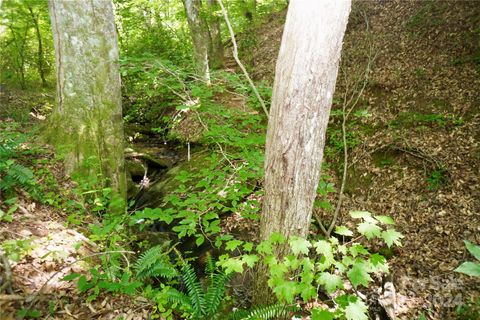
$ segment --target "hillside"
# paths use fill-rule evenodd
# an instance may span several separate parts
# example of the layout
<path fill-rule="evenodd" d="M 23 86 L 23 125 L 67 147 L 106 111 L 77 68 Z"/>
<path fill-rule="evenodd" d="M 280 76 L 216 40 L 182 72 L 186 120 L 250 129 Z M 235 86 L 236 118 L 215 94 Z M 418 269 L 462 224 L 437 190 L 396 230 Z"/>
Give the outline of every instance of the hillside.
<path fill-rule="evenodd" d="M 347 86 L 351 89 L 356 83 L 358 92 L 362 85 L 351 78 L 362 76 L 368 61 L 368 54 L 371 50 L 375 56 L 364 94 L 356 106 L 356 111 L 363 110 L 368 116 L 359 118 L 351 117 L 348 126 L 350 154 L 346 196 L 342 210 L 344 223 L 350 210 L 362 210 L 391 215 L 397 221 L 404 236 L 402 249 L 393 253 L 393 271 L 398 293 L 397 301 L 400 314 L 412 316 L 410 308 L 421 309 L 433 319 L 443 319 L 461 301 L 466 302 L 479 296 L 480 283 L 452 272 L 466 256 L 463 240 L 480 242 L 480 7 L 477 1 L 357 1 L 351 13 L 343 50 L 343 59 L 336 90 L 337 103 L 333 110 L 327 135 L 330 148 L 338 141 L 341 118 L 335 110 L 341 111 L 342 98 Z M 269 83 L 273 83 L 275 58 L 280 44 L 285 11 L 272 16 L 258 31 L 258 44 L 254 73 L 256 77 Z M 327 153 L 328 171 L 335 176 L 336 185 L 340 185 L 341 153 Z"/>

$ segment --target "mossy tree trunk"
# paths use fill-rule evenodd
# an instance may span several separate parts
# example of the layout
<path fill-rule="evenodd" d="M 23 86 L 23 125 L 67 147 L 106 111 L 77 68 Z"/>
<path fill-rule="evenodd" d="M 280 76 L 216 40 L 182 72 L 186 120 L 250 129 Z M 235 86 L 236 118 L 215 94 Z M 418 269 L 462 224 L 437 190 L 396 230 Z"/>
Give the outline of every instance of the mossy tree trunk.
<path fill-rule="evenodd" d="M 260 226 L 260 239 L 268 239 L 272 233 L 280 233 L 288 238 L 294 236 L 307 237 L 310 224 L 313 206 L 319 179 L 327 126 L 337 75 L 343 38 L 351 5 L 350 1 L 316 0 L 297 0 L 290 3 L 277 62 L 272 102 L 267 132 L 265 172 L 265 194 Z M 260 304 L 271 301 L 272 294 L 267 285 L 267 269 L 260 267 L 256 283 L 255 301 Z M 287 251 L 287 245 L 279 247 L 276 253 L 280 259 Z"/>
<path fill-rule="evenodd" d="M 54 136 L 54 142 L 64 150 L 68 172 L 77 172 L 94 177 L 100 177 L 99 184 L 110 187 L 124 198 L 126 193 L 126 181 L 124 165 L 123 128 L 120 79 L 118 60 L 118 47 L 113 8 L 111 0 L 72 1 L 64 0 L 50 0 L 49 5 L 55 48 L 57 80 L 57 106 L 50 120 L 50 137 Z"/>
<path fill-rule="evenodd" d="M 201 13 L 202 8 L 202 4 L 201 0 L 183 0 L 184 5 L 192 40 L 195 61 L 199 75 L 209 84 L 210 82 L 210 59 L 209 54 L 212 43 L 207 21 Z"/>

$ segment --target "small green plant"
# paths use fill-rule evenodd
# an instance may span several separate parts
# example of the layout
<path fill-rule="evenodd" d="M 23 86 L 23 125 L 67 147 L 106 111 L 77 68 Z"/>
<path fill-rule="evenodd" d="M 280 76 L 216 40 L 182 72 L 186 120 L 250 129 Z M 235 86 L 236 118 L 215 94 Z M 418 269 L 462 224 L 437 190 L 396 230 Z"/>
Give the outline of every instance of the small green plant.
<path fill-rule="evenodd" d="M 158 277 L 166 278 L 167 279 L 171 279 L 179 275 L 177 270 L 170 260 L 169 254 L 172 249 L 167 250 L 170 242 L 166 242 L 165 244 L 152 247 L 142 254 L 135 264 L 134 267 L 136 274 L 137 278 L 142 279 Z"/>
<path fill-rule="evenodd" d="M 389 216 L 374 216 L 370 213 L 365 211 L 354 211 L 350 213 L 352 218 L 361 220 L 357 227 L 360 236 L 351 241 L 341 243 L 338 238 L 332 237 L 328 239 L 312 240 L 296 237 L 285 239 L 281 234 L 273 234 L 268 240 L 261 242 L 253 251 L 253 244 L 236 240 L 232 240 L 226 243 L 227 250 L 237 250 L 241 248 L 244 254 L 233 258 L 228 255 L 221 256 L 218 264 L 229 274 L 235 272 L 243 272 L 245 265 L 250 268 L 260 261 L 267 266 L 269 273 L 268 284 L 280 302 L 288 305 L 294 303 L 299 296 L 306 302 L 318 298 L 319 287 L 330 298 L 329 303 L 336 306 L 337 310 L 333 313 L 328 309 L 318 311 L 331 318 L 336 317 L 359 320 L 367 319 L 367 305 L 356 295 L 356 291 L 360 286 L 367 287 L 372 280 L 371 274 L 377 274 L 388 273 L 389 269 L 385 257 L 378 253 L 372 253 L 356 240 L 364 237 L 371 242 L 375 239 L 383 241 L 389 249 L 394 245 L 401 245 L 400 241 L 403 236 L 391 226 L 395 223 Z M 345 226 L 336 226 L 335 233 L 340 237 L 353 237 L 355 233 Z M 279 260 L 274 254 L 276 246 L 288 244 L 289 252 Z M 344 286 L 347 281 L 353 287 L 349 289 Z"/>
<path fill-rule="evenodd" d="M 466 240 L 464 240 L 465 245 L 467 249 L 474 257 L 478 262 L 474 262 L 468 261 L 463 263 L 453 271 L 461 273 L 474 277 L 480 277 L 480 246 L 472 243 Z"/>
<path fill-rule="evenodd" d="M 477 320 L 480 313 L 480 299 L 477 299 L 476 302 L 472 300 L 464 304 L 460 305 L 456 308 L 455 312 L 458 318 L 458 319 L 465 320 Z"/>
<path fill-rule="evenodd" d="M 97 266 L 89 270 L 90 274 L 88 278 L 84 275 L 73 273 L 63 278 L 64 281 L 69 281 L 77 279 L 77 286 L 80 292 L 89 294 L 87 298 L 87 303 L 95 300 L 102 291 L 113 293 L 132 295 L 136 293 L 138 288 L 143 285 L 140 281 L 131 281 L 131 274 L 127 272 L 121 274 L 118 279 L 112 280 L 108 273 L 101 272 Z"/>
<path fill-rule="evenodd" d="M 27 191 L 32 191 L 35 185 L 34 175 L 32 171 L 18 162 L 18 158 L 22 155 L 26 154 L 26 151 L 21 148 L 27 139 L 27 136 L 19 133 L 15 131 L 17 125 L 13 124 L 6 126 L 0 124 L 0 199 L 4 196 L 10 197 L 13 196 L 17 187 L 22 188 Z"/>
<path fill-rule="evenodd" d="M 437 169 L 432 171 L 430 175 L 426 180 L 428 185 L 428 190 L 433 191 L 438 190 L 447 180 L 446 174 L 446 170 L 442 169 Z"/>

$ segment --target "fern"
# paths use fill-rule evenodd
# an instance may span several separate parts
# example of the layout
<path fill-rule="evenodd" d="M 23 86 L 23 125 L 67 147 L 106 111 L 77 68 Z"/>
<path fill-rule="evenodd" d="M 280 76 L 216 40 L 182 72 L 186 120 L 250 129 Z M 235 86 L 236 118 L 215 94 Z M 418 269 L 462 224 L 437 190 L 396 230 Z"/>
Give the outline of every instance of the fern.
<path fill-rule="evenodd" d="M 208 288 L 205 296 L 206 310 L 206 315 L 214 315 L 217 311 L 221 304 L 221 303 L 225 296 L 225 287 L 226 283 L 230 280 L 231 276 L 224 273 L 220 273 L 216 274 L 210 273 L 212 274 L 211 278 L 211 282 Z"/>
<path fill-rule="evenodd" d="M 182 269 L 182 277 L 188 293 L 194 313 L 194 315 L 198 318 L 206 314 L 206 307 L 204 293 L 201 285 L 194 270 L 189 264 L 185 264 Z"/>
<path fill-rule="evenodd" d="M 34 186 L 34 176 L 32 171 L 24 166 L 17 163 L 15 159 L 23 152 L 19 148 L 20 144 L 23 143 L 26 138 L 25 136 L 16 137 L 7 131 L 5 133 L 1 131 L 0 138 L 0 192 L 12 193 L 16 187 L 21 187 L 28 191 L 32 191 Z"/>
<path fill-rule="evenodd" d="M 172 303 L 180 305 L 188 311 L 193 312 L 193 307 L 190 298 L 184 293 L 174 288 L 169 288 L 167 292 L 167 297 L 168 301 L 172 302 Z"/>
<path fill-rule="evenodd" d="M 272 305 L 264 306 L 257 307 L 253 309 L 248 311 L 244 310 L 238 310 L 234 312 L 230 315 L 229 320 L 266 320 L 285 317 L 290 316 L 291 313 L 297 310 L 297 306 L 287 306 L 283 304 L 276 304 Z"/>
<path fill-rule="evenodd" d="M 165 249 L 166 244 L 158 245 L 151 248 L 144 252 L 134 265 L 134 268 L 139 279 L 142 279 L 161 276 L 160 277 L 171 279 L 179 275 L 177 271 L 170 261 L 169 256 L 165 252 L 164 247 Z"/>

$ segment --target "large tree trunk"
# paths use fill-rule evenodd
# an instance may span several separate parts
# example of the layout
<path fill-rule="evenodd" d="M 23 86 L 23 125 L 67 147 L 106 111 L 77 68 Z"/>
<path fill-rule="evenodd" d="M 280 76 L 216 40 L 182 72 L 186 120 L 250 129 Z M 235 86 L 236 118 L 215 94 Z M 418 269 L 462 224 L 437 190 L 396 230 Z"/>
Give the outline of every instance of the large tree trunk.
<path fill-rule="evenodd" d="M 126 193 L 126 182 L 124 166 L 123 127 L 117 37 L 114 21 L 114 14 L 111 0 L 72 1 L 66 0 L 50 0 L 49 4 L 55 48 L 57 79 L 57 105 L 51 120 L 51 133 L 56 136 L 55 142 L 63 147 L 67 168 L 70 172 L 75 171 L 95 177 L 101 176 L 100 184 L 110 187 L 124 198 Z"/>
<path fill-rule="evenodd" d="M 209 50 L 211 46 L 211 39 L 206 19 L 200 14 L 202 5 L 201 0 L 184 0 L 183 3 L 184 3 L 187 19 L 191 34 L 195 61 L 200 76 L 208 83 L 210 83 Z"/>
<path fill-rule="evenodd" d="M 265 172 L 265 195 L 260 226 L 260 238 L 265 240 L 273 233 L 278 232 L 287 237 L 296 236 L 307 237 L 309 229 L 313 205 L 319 179 L 327 126 L 336 80 L 343 38 L 351 5 L 350 0 L 297 0 L 290 3 L 276 67 L 272 104 L 267 132 Z M 267 274 L 258 274 L 256 300 L 262 302 L 268 301 L 269 293 L 265 278 Z M 285 253 L 286 247 L 279 247 L 277 253 L 280 257 Z"/>
<path fill-rule="evenodd" d="M 44 64 L 42 39 L 39 24 L 39 14 L 35 15 L 31 6 L 27 3 L 28 9 L 31 15 L 32 21 L 34 24 L 37 40 L 38 44 L 37 59 L 37 66 L 40 78 L 42 83 L 42 87 L 46 87 L 47 83 L 45 77 Z"/>
<path fill-rule="evenodd" d="M 220 21 L 219 17 L 214 12 L 218 12 L 219 8 L 218 4 L 216 0 L 207 0 L 208 7 L 210 15 L 209 16 L 209 29 L 211 38 L 210 55 L 210 64 L 213 69 L 219 69 L 224 67 L 224 49 L 221 36 Z"/>

